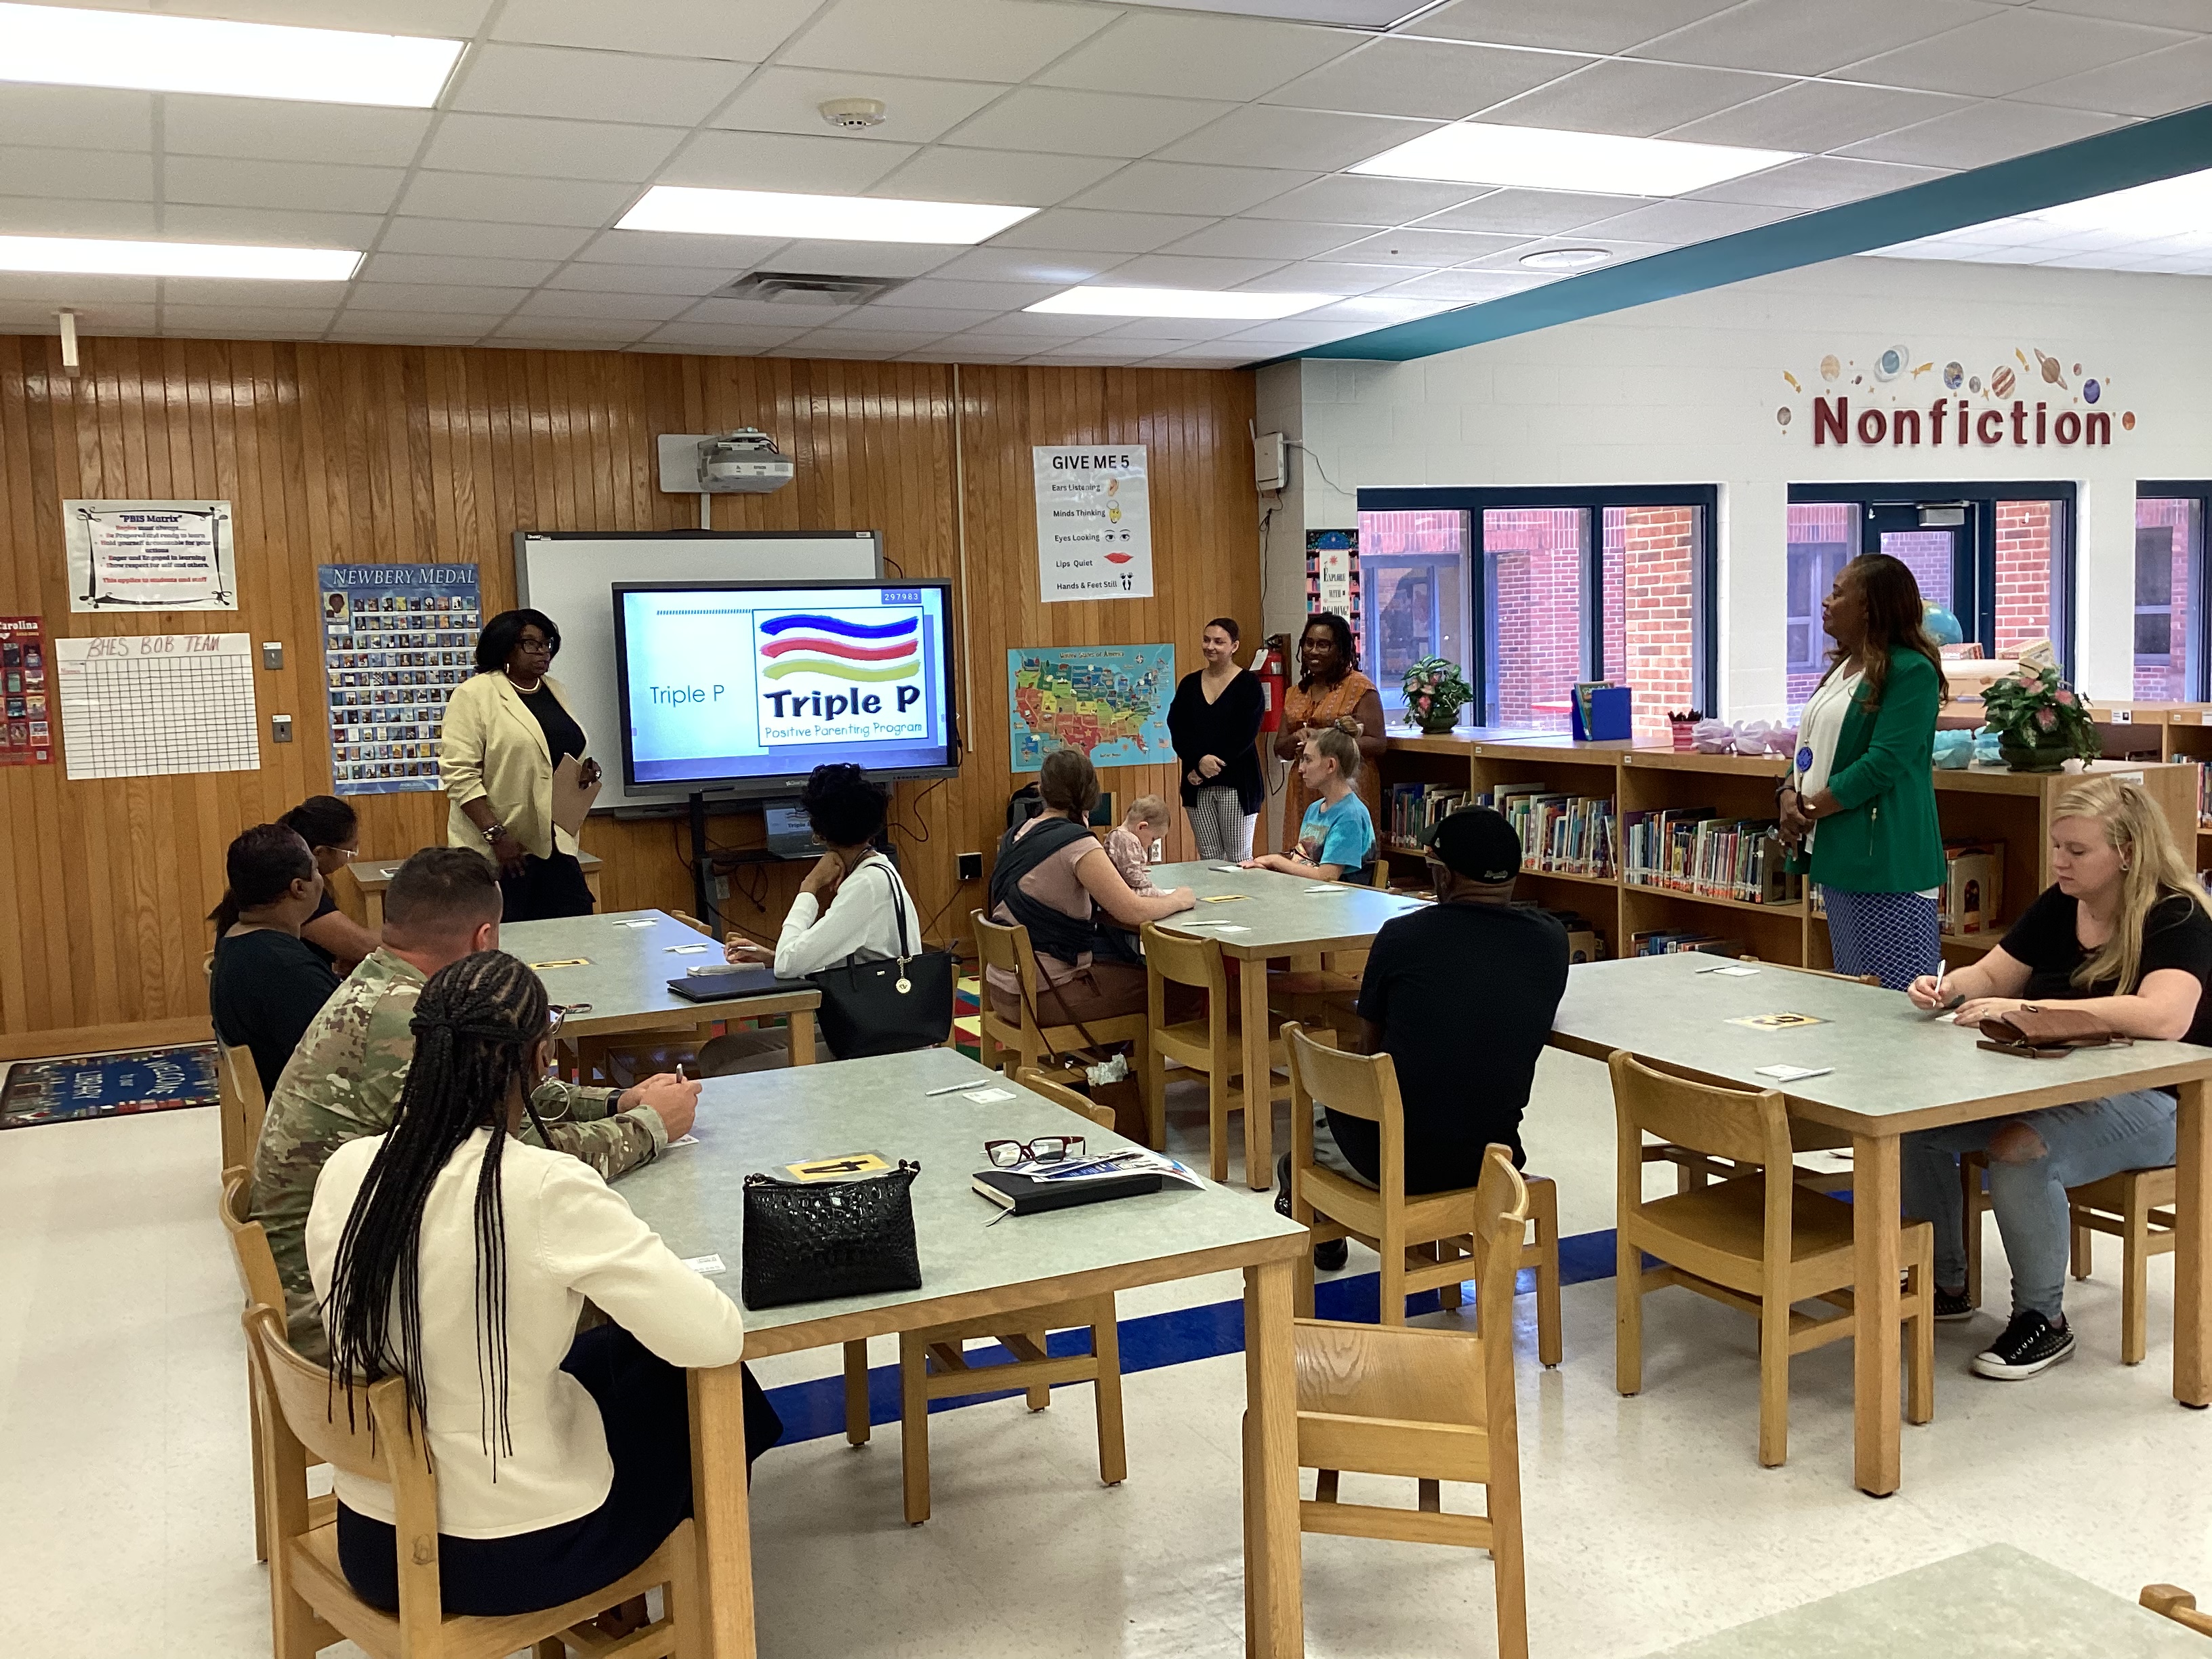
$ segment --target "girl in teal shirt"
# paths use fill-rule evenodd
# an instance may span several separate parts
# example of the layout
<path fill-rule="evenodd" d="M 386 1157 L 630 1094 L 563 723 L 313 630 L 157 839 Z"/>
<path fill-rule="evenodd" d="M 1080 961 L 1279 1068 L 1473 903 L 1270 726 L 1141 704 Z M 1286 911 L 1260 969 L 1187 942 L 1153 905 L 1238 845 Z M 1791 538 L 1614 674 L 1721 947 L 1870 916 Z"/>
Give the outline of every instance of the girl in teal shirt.
<path fill-rule="evenodd" d="M 1376 839 L 1371 817 L 1353 788 L 1361 760 L 1355 733 L 1344 731 L 1340 724 L 1313 732 L 1306 738 L 1298 763 L 1301 780 L 1313 799 L 1302 820 L 1296 852 L 1288 855 L 1271 854 L 1244 860 L 1244 867 L 1268 869 L 1334 881 L 1364 867 L 1374 855 Z"/>

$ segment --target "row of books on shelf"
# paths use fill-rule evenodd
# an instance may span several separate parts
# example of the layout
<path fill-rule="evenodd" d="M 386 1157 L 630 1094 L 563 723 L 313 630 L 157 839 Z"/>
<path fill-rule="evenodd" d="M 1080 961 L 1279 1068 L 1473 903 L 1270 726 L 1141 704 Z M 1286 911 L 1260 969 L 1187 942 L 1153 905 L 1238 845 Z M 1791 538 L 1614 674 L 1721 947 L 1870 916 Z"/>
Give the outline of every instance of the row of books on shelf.
<path fill-rule="evenodd" d="M 1760 904 L 1789 904 L 1802 897 L 1802 877 L 1787 870 L 1787 854 L 1775 819 L 1722 818 L 1711 806 L 1634 812 L 1624 816 L 1620 829 L 1626 883 Z"/>
<path fill-rule="evenodd" d="M 1721 938 L 1693 930 L 1653 929 L 1637 932 L 1630 935 L 1630 955 L 1640 957 L 1691 952 L 1707 953 L 1731 958 L 1746 955 L 1746 947 L 1740 939 Z"/>
<path fill-rule="evenodd" d="M 1471 803 L 1492 808 L 1505 816 L 1521 838 L 1523 869 L 1609 878 L 1616 866 L 1616 813 L 1612 797 L 1595 798 L 1553 791 L 1541 781 L 1504 784 L 1494 790 L 1476 794 L 1444 784 L 1410 782 L 1392 785 L 1386 806 L 1389 844 L 1406 850 L 1421 848 L 1430 830 L 1451 812 Z"/>

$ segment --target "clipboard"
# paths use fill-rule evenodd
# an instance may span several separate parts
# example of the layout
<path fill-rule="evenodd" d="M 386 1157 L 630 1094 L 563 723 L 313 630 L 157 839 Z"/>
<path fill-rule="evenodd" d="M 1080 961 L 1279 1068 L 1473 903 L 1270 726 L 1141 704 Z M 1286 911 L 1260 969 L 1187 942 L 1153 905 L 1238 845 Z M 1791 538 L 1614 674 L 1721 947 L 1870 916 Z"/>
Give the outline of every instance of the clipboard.
<path fill-rule="evenodd" d="M 579 837 L 586 817 L 603 786 L 605 775 L 587 786 L 582 781 L 581 765 L 576 756 L 566 755 L 556 766 L 552 781 L 552 816 L 555 825 L 573 839 Z"/>

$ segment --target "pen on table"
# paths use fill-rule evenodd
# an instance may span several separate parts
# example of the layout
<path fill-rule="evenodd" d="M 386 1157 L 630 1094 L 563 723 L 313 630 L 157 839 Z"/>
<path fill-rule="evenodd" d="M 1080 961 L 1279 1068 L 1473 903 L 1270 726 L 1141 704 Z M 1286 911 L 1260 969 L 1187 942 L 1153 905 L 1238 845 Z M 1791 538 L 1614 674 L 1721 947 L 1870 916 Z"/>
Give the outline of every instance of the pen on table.
<path fill-rule="evenodd" d="M 925 1097 L 938 1097 L 966 1091 L 986 1085 L 969 1081 L 925 1091 Z"/>

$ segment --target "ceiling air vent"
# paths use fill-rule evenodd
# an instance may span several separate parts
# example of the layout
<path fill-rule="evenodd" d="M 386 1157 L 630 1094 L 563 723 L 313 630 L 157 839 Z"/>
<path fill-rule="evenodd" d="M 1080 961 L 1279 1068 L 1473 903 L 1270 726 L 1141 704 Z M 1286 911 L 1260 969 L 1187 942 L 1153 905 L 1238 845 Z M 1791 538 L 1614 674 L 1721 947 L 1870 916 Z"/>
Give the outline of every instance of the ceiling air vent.
<path fill-rule="evenodd" d="M 781 303 L 848 307 L 866 303 L 902 285 L 903 279 L 812 273 L 757 271 L 741 276 L 720 291 L 717 297 L 738 298 Z"/>

